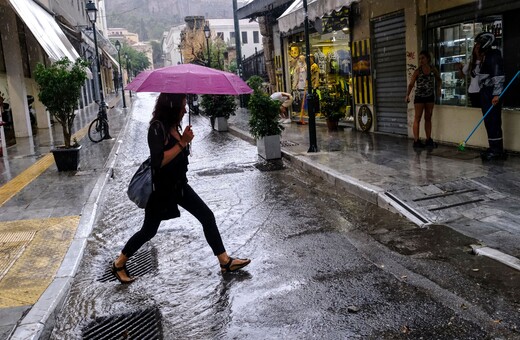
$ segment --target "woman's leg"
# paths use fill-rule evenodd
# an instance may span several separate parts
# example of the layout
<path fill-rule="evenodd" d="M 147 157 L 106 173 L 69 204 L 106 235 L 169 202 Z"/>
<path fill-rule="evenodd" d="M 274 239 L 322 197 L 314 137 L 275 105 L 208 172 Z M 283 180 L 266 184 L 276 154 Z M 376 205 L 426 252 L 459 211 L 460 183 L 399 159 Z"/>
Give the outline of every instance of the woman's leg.
<path fill-rule="evenodd" d="M 250 263 L 250 259 L 232 259 L 227 253 L 224 247 L 215 219 L 213 212 L 190 186 L 187 183 L 184 188 L 184 195 L 179 205 L 190 213 L 199 220 L 203 227 L 204 234 L 207 242 L 213 250 L 214 255 L 216 255 L 222 268 L 222 271 L 233 271 L 241 268 Z"/>
<path fill-rule="evenodd" d="M 425 130 L 426 138 L 427 140 L 431 139 L 432 123 L 432 117 L 433 113 L 434 103 L 425 103 L 424 106 L 425 114 L 424 112 L 425 124 Z"/>
<path fill-rule="evenodd" d="M 118 258 L 114 261 L 112 270 L 118 273 L 114 273 L 121 283 L 129 283 L 135 279 L 129 276 L 126 270 L 124 270 L 127 261 L 145 243 L 155 236 L 161 221 L 158 217 L 154 216 L 149 210 L 145 210 L 145 218 L 141 229 L 130 238 L 127 242 Z"/>
<path fill-rule="evenodd" d="M 420 124 L 425 104 L 423 103 L 414 103 L 415 113 L 413 125 L 413 129 L 414 141 L 418 141 L 419 140 Z"/>
<path fill-rule="evenodd" d="M 187 183 L 184 187 L 184 191 L 182 199 L 178 204 L 199 220 L 202 225 L 205 237 L 207 242 L 213 250 L 214 255 L 218 255 L 224 253 L 225 249 L 212 211 Z"/>

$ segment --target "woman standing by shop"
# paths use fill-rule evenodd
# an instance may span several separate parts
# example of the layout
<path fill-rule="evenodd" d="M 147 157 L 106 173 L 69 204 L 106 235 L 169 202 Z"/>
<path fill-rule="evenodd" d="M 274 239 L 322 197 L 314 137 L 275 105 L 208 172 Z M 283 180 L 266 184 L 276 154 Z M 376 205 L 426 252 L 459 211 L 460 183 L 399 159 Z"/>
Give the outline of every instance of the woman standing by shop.
<path fill-rule="evenodd" d="M 158 97 L 148 131 L 148 141 L 151 157 L 152 177 L 154 189 L 145 209 L 145 216 L 142 228 L 129 239 L 117 259 L 113 262 L 111 270 L 114 276 L 123 284 L 132 283 L 134 279 L 126 268 L 126 262 L 145 243 L 153 238 L 157 232 L 161 221 L 181 216 L 178 207 L 180 206 L 197 218 L 202 225 L 205 237 L 214 254 L 218 259 L 222 272 L 230 272 L 238 270 L 250 263 L 250 259 L 236 259 L 229 256 L 224 247 L 215 219 L 214 214 L 188 183 L 186 174 L 188 167 L 189 144 L 194 136 L 191 126 L 187 126 L 182 133 L 181 126 L 182 119 L 186 111 L 186 95 L 161 93 Z"/>
<path fill-rule="evenodd" d="M 431 123 L 435 99 L 434 87 L 437 89 L 436 93 L 439 97 L 441 93 L 441 79 L 436 68 L 431 65 L 431 57 L 428 51 L 421 51 L 419 55 L 419 66 L 413 74 L 407 90 L 406 102 L 410 101 L 409 96 L 415 85 L 415 92 L 414 105 L 415 111 L 413 129 L 414 140 L 413 145 L 414 148 L 422 148 L 427 147 L 432 148 L 438 145 L 431 139 L 432 121 Z M 423 144 L 419 138 L 420 123 L 424 111 L 426 142 Z"/>

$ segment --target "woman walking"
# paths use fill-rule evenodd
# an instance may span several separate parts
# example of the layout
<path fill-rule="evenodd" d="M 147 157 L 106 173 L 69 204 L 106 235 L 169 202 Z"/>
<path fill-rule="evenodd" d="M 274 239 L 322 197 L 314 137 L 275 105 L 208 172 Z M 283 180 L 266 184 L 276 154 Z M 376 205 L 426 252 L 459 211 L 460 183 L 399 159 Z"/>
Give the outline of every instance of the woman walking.
<path fill-rule="evenodd" d="M 130 238 L 117 258 L 113 263 L 111 269 L 114 276 L 124 285 L 135 281 L 126 268 L 126 262 L 145 243 L 155 236 L 161 221 L 179 217 L 180 213 L 178 206 L 180 206 L 197 218 L 203 227 L 205 237 L 213 252 L 218 259 L 222 272 L 233 272 L 251 263 L 249 259 L 236 259 L 229 256 L 225 249 L 212 211 L 196 193 L 188 183 L 186 174 L 188 167 L 189 144 L 195 136 L 189 125 L 181 132 L 181 123 L 186 110 L 186 95 L 161 93 L 157 99 L 148 131 L 148 143 L 151 155 L 152 177 L 154 188 L 145 210 L 145 216 L 142 228 Z"/>
<path fill-rule="evenodd" d="M 428 51 L 421 51 L 419 55 L 419 66 L 413 74 L 407 90 L 407 94 L 405 99 L 407 103 L 412 89 L 416 86 L 414 102 L 415 112 L 413 127 L 414 142 L 413 143 L 413 148 L 425 148 L 423 147 L 433 148 L 438 145 L 431 139 L 432 121 L 431 123 L 435 99 L 435 94 L 434 92 L 435 84 L 437 89 L 436 93 L 439 97 L 441 93 L 441 79 L 436 68 L 431 65 L 431 57 Z M 426 142 L 423 144 L 419 138 L 420 123 L 424 111 Z"/>

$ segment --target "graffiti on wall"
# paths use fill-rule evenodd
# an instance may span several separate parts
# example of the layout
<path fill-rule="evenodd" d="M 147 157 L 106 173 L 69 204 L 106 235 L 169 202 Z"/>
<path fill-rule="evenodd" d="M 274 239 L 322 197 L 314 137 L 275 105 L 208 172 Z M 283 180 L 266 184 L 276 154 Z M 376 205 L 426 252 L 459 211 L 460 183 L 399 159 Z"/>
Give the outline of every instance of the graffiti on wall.
<path fill-rule="evenodd" d="M 407 66 L 407 74 L 409 79 L 413 74 L 416 68 L 415 62 L 416 58 L 415 56 L 415 52 L 408 51 L 406 52 Z"/>

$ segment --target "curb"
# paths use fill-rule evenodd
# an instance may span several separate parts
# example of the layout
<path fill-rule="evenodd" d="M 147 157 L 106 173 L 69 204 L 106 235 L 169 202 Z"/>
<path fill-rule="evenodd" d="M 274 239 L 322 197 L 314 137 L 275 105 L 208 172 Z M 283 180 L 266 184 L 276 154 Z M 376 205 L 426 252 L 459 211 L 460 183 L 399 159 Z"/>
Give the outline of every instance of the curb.
<path fill-rule="evenodd" d="M 9 338 L 11 340 L 34 340 L 49 336 L 53 328 L 56 315 L 61 308 L 70 289 L 72 282 L 81 262 L 87 242 L 96 220 L 99 206 L 104 188 L 107 182 L 112 175 L 114 166 L 119 150 L 121 146 L 120 137 L 123 136 L 129 124 L 130 119 L 126 118 L 125 126 L 120 131 L 116 139 L 116 143 L 112 149 L 105 164 L 109 164 L 102 172 L 99 176 L 81 212 L 81 217 L 74 237 L 55 277 L 49 286 L 38 300 L 30 309 L 28 313 L 20 320 Z M 130 112 L 132 106 L 126 108 Z"/>
<path fill-rule="evenodd" d="M 402 215 L 420 227 L 423 227 L 430 222 L 420 215 L 389 196 L 382 188 L 361 181 L 351 176 L 346 175 L 327 167 L 312 162 L 304 157 L 286 150 L 282 150 L 282 157 L 289 161 L 296 167 L 306 172 L 309 172 L 325 181 L 377 206 L 395 213 Z M 245 140 L 254 145 L 256 140 L 246 132 L 234 126 L 229 126 L 229 132 L 235 136 Z"/>
<path fill-rule="evenodd" d="M 366 183 L 347 175 L 343 174 L 324 166 L 314 163 L 303 157 L 282 149 L 282 157 L 298 168 L 314 175 L 343 190 L 390 212 L 399 214 L 418 226 L 422 228 L 428 227 L 432 222 L 382 188 Z M 487 256 L 512 268 L 520 271 L 520 259 L 517 258 L 492 248 L 475 246 L 471 245 L 475 255 Z M 251 137 L 248 133 L 234 126 L 229 126 L 229 132 L 235 136 L 245 140 L 252 144 L 255 144 L 255 139 Z"/>

